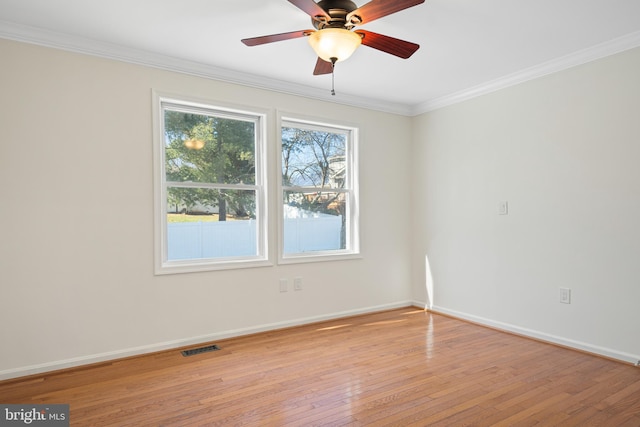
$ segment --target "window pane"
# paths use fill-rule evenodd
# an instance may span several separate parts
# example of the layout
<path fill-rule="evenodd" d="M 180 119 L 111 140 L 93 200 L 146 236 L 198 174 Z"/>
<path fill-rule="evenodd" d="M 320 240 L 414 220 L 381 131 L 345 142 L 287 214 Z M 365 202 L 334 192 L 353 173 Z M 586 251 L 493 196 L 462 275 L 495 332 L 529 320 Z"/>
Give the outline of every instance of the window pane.
<path fill-rule="evenodd" d="M 346 176 L 346 164 L 345 160 L 347 136 L 343 133 L 335 133 L 324 131 L 282 127 L 282 166 L 283 186 L 331 188 L 345 188 Z"/>
<path fill-rule="evenodd" d="M 172 182 L 224 183 L 238 184 L 236 183 L 255 184 L 255 147 L 256 139 L 254 122 L 217 117 L 208 115 L 188 113 L 166 109 L 164 113 L 165 135 L 165 159 L 166 181 Z"/>
<path fill-rule="evenodd" d="M 325 251 L 346 249 L 346 193 L 326 192 L 306 192 L 284 191 L 284 254 L 290 254 L 317 251 Z"/>
<path fill-rule="evenodd" d="M 255 190 L 219 190 L 184 188 L 169 188 L 167 194 L 167 259 L 171 261 L 175 260 L 220 258 L 246 256 L 254 256 L 258 254 L 255 203 Z"/>

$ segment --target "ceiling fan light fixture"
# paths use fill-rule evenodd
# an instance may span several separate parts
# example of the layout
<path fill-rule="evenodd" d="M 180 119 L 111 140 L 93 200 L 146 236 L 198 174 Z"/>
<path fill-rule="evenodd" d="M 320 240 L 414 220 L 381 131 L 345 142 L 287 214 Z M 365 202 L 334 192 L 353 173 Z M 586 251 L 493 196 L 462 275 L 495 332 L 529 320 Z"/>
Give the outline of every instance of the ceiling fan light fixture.
<path fill-rule="evenodd" d="M 350 57 L 353 53 L 361 44 L 361 39 L 360 35 L 352 31 L 340 28 L 325 28 L 309 34 L 309 43 L 317 55 L 319 57 L 325 61 L 330 62 L 335 58 L 335 62 L 343 61 Z"/>

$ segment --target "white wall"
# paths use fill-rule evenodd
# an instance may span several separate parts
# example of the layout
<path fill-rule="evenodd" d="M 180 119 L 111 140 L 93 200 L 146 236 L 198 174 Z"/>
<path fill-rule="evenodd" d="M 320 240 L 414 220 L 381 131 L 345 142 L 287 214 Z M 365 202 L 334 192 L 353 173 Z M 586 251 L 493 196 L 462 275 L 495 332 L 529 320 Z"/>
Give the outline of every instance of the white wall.
<path fill-rule="evenodd" d="M 411 303 L 409 205 L 410 118 L 328 103 L 15 42 L 0 40 L 0 204 L 0 379 L 233 335 Z M 276 190 L 275 114 L 278 110 L 302 113 L 324 119 L 351 122 L 361 127 L 361 243 L 363 259 L 166 276 L 153 275 L 152 89 L 270 110 L 269 150 L 271 189 Z M 278 279 L 289 278 L 290 286 L 295 275 L 303 278 L 304 290 L 279 293 Z M 275 192 L 270 207 L 275 231 Z M 272 256 L 276 260 L 276 239 L 272 232 Z"/>
<path fill-rule="evenodd" d="M 631 361 L 640 359 L 640 262 L 640 166 L 640 48 L 413 118 L 375 112 L 29 45 L 0 40 L 0 344 L 0 379 L 293 324 L 425 301 L 424 256 L 429 255 L 434 283 L 434 308 L 447 313 Z M 301 112 L 329 120 L 347 120 L 360 126 L 362 259 L 357 260 L 163 276 L 153 276 L 153 215 L 151 89 L 270 110 L 269 174 L 275 191 L 275 111 Z M 278 293 L 278 280 L 303 276 L 304 291 Z M 558 287 L 572 288 L 572 305 L 558 303 Z M 509 201 L 509 216 L 497 216 L 497 201 Z M 275 236 L 272 232 L 273 255 L 275 260 Z"/>
<path fill-rule="evenodd" d="M 414 296 L 425 301 L 425 254 L 429 257 L 433 281 L 435 310 L 634 362 L 640 357 L 640 49 L 635 49 L 416 117 L 415 121 L 413 157 L 416 231 L 413 259 Z M 572 289 L 571 305 L 559 303 L 559 287 Z M 508 200 L 509 215 L 497 215 L 497 203 Z"/>

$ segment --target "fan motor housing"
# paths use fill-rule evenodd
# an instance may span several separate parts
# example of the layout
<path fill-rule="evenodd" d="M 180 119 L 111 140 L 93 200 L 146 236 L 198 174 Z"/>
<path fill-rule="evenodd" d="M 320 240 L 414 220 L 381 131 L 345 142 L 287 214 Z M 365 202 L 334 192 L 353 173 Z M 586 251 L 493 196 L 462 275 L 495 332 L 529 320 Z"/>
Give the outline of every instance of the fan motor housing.
<path fill-rule="evenodd" d="M 312 17 L 312 23 L 316 29 L 331 28 L 345 28 L 349 29 L 358 24 L 360 20 L 359 17 L 355 16 L 351 17 L 350 22 L 347 22 L 347 15 L 359 7 L 352 1 L 348 0 L 322 0 L 317 3 L 330 17 L 332 19 L 328 20 L 323 16 Z"/>

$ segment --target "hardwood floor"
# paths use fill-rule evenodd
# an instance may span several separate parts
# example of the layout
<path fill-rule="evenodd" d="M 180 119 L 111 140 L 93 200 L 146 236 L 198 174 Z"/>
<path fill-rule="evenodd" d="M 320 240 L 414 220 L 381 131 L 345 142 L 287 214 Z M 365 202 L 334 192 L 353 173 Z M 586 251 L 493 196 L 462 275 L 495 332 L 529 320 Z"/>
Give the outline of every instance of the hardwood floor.
<path fill-rule="evenodd" d="M 51 374 L 0 382 L 0 403 L 70 403 L 72 426 L 441 426 L 640 426 L 640 368 L 508 334 L 414 308 L 405 308 L 215 342 L 222 350 L 185 357 L 175 350 Z"/>

